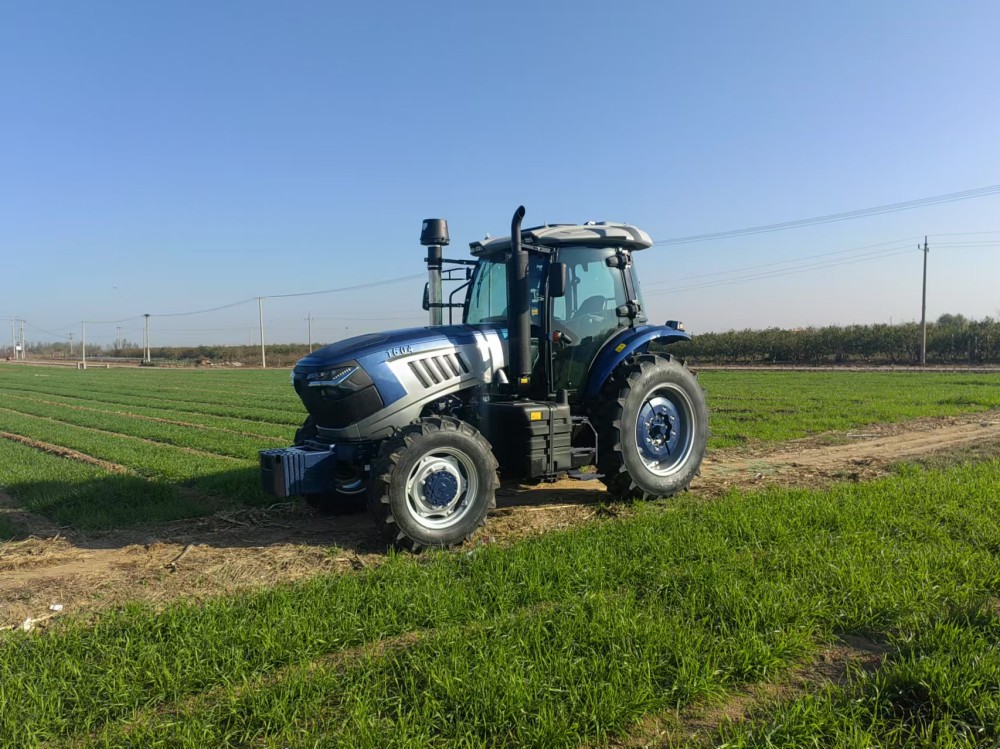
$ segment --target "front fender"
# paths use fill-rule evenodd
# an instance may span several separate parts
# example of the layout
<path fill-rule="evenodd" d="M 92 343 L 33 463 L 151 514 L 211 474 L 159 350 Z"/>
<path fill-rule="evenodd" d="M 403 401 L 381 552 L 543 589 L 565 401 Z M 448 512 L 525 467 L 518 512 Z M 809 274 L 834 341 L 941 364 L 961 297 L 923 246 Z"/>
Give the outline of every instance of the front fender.
<path fill-rule="evenodd" d="M 618 365 L 633 354 L 646 352 L 650 343 L 657 339 L 664 345 L 691 340 L 691 335 L 686 332 L 665 326 L 642 325 L 635 328 L 625 328 L 606 342 L 593 361 L 582 392 L 585 399 L 595 398 L 599 393 L 601 388 Z"/>

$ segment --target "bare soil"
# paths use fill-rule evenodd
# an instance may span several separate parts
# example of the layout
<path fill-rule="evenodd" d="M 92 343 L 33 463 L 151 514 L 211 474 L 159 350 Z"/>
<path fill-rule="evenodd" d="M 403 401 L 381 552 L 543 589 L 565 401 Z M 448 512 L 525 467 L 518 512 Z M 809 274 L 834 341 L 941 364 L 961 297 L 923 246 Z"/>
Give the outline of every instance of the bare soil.
<path fill-rule="evenodd" d="M 200 599 L 325 573 L 359 569 L 378 564 L 385 556 L 367 514 L 343 517 L 321 516 L 301 502 L 282 503 L 266 509 L 221 513 L 205 518 L 103 533 L 84 533 L 54 527 L 49 520 L 19 510 L 9 498 L 0 493 L 0 513 L 35 535 L 24 540 L 0 543 L 0 629 L 47 614 L 51 604 L 63 604 L 62 613 L 90 612 L 136 599 L 158 605 L 182 598 Z M 692 494 L 709 499 L 731 490 L 773 485 L 811 487 L 841 480 L 868 480 L 888 472 L 895 463 L 909 460 L 957 460 L 1000 454 L 1000 411 L 958 417 L 930 418 L 897 424 L 871 426 L 861 432 L 831 433 L 794 441 L 715 452 L 704 461 L 702 476 L 691 485 Z M 547 485 L 503 487 L 488 524 L 459 554 L 485 543 L 503 543 L 587 522 L 594 517 L 631 513 L 629 506 L 609 504 L 601 482 L 564 479 Z"/>

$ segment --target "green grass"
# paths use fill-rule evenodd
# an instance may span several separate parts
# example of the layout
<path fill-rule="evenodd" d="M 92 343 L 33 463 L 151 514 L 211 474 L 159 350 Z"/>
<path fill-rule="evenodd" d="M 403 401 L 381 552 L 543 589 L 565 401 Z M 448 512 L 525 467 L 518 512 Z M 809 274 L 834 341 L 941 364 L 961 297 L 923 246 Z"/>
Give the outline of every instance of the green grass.
<path fill-rule="evenodd" d="M 98 467 L 40 452 L 28 446 L 0 439 L 0 462 L 3 466 L 4 489 L 23 509 L 49 518 L 58 524 L 93 530 L 114 528 L 152 520 L 166 521 L 206 514 L 216 510 L 228 502 L 204 497 L 194 497 L 179 490 L 177 486 L 165 483 L 147 481 L 140 477 L 112 474 Z M 20 529 L 10 525 L 5 536 L 11 538 L 20 536 Z M 0 538 L 4 537 L 4 528 L 0 524 Z"/>
<path fill-rule="evenodd" d="M 181 422 L 185 425 L 209 429 L 229 431 L 263 438 L 286 440 L 292 427 L 288 424 L 255 421 L 211 414 L 173 409 L 168 406 L 149 405 L 149 399 L 140 396 L 108 395 L 99 400 L 93 397 L 70 396 L 16 389 L 9 386 L 4 391 L 13 405 L 16 399 L 29 400 L 38 403 L 59 403 L 77 409 L 81 408 L 101 413 L 114 414 L 128 418 L 144 417 Z"/>
<path fill-rule="evenodd" d="M 1000 592 L 1000 461 L 936 471 L 908 469 L 886 480 L 816 492 L 777 490 L 728 496 L 712 504 L 690 500 L 639 506 L 638 517 L 554 533 L 506 548 L 482 547 L 471 554 L 434 554 L 421 558 L 398 557 L 360 574 L 329 576 L 198 605 L 177 603 L 159 614 L 140 606 L 100 614 L 95 622 L 69 619 L 44 635 L 0 635 L 0 734 L 10 746 L 66 741 L 99 746 L 235 746 L 239 745 L 392 747 L 525 745 L 563 747 L 603 741 L 612 733 L 626 733 L 643 715 L 722 695 L 740 684 L 770 679 L 841 632 L 916 641 L 970 611 L 995 630 L 997 616 L 982 605 Z M 904 723 L 909 697 L 883 690 L 878 700 L 892 710 L 874 730 L 878 744 Z M 973 699 L 957 680 L 941 680 L 942 695 L 960 706 Z M 975 683 L 993 684 L 997 671 L 987 659 Z M 360 655 L 351 648 L 386 640 L 383 651 Z M 1000 740 L 996 722 L 988 724 L 984 740 Z"/>
<path fill-rule="evenodd" d="M 38 367 L 0 367 L 0 429 L 73 449 L 131 468 L 140 479 L 94 477 L 88 489 L 77 475 L 61 490 L 55 477 L 33 489 L 30 478 L 20 476 L 13 487 L 12 473 L 0 463 L 0 484 L 18 502 L 30 502 L 59 523 L 81 528 L 104 527 L 116 517 L 138 523 L 176 517 L 181 508 L 200 508 L 265 502 L 257 485 L 256 450 L 288 444 L 305 415 L 284 371 L 249 371 L 121 369 L 83 371 Z M 872 423 L 1000 408 L 1000 375 L 969 375 L 918 373 L 705 372 L 700 377 L 708 389 L 713 431 L 709 450 L 740 444 L 785 440 L 829 430 L 858 429 Z M 127 501 L 128 513 L 118 513 L 119 498 L 126 485 L 156 498 L 143 518 L 143 502 Z M 93 502 L 39 503 L 31 499 L 35 494 L 57 495 L 64 490 L 75 497 L 89 496 Z M 201 495 L 203 501 L 175 500 L 189 490 Z M 165 423 L 156 419 L 188 422 L 191 426 Z M 168 501 L 165 486 L 174 488 Z"/>
<path fill-rule="evenodd" d="M 718 732 L 718 744 L 736 749 L 830 747 L 924 747 L 928 749 L 972 749 L 996 746 L 1000 732 L 1000 619 L 979 606 L 954 612 L 920 630 L 903 632 L 893 637 L 895 649 L 887 663 L 873 674 L 857 669 L 846 685 L 833 685 L 790 702 L 776 704 L 761 710 L 745 724 L 727 726 Z"/>
<path fill-rule="evenodd" d="M 269 396 L 255 395 L 243 396 L 223 389 L 221 381 L 218 394 L 199 394 L 198 399 L 170 397 L 154 391 L 144 392 L 140 389 L 134 392 L 127 388 L 119 389 L 113 386 L 103 388 L 75 387 L 69 392 L 88 401 L 129 406 L 133 405 L 150 406 L 166 411 L 232 418 L 255 424 L 259 423 L 298 426 L 305 416 L 301 405 L 275 408 L 261 408 L 254 405 L 260 402 L 270 402 Z M 47 382 L 39 385 L 15 383 L 8 386 L 8 390 L 41 396 L 52 395 L 65 395 L 62 388 Z M 125 383 L 134 387 L 140 383 Z"/>
<path fill-rule="evenodd" d="M 709 448 L 716 449 L 757 441 L 769 442 L 789 440 L 827 431 L 856 429 L 870 424 L 895 422 L 929 416 L 946 416 L 1000 408 L 1000 374 L 978 374 L 883 372 L 794 372 L 708 371 L 700 374 L 700 380 L 708 391 L 712 431 Z"/>
<path fill-rule="evenodd" d="M 8 518 L 0 514 L 0 541 L 4 541 L 17 538 L 22 535 L 23 531 L 19 524 L 17 524 Z"/>
<path fill-rule="evenodd" d="M 285 446 L 288 440 L 260 436 L 252 437 L 216 429 L 191 427 L 139 419 L 127 415 L 68 408 L 62 405 L 43 403 L 9 393 L 2 409 L 20 414 L 55 419 L 65 423 L 189 448 L 222 456 L 235 457 L 247 460 L 256 460 L 259 449 Z"/>

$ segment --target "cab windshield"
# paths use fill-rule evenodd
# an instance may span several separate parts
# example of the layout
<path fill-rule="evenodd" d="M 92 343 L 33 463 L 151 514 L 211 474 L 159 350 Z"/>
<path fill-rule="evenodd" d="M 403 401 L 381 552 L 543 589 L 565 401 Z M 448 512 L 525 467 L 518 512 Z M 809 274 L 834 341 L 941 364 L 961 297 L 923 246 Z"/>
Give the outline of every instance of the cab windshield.
<path fill-rule="evenodd" d="M 507 265 L 503 260 L 481 259 L 476 268 L 474 278 L 468 294 L 465 316 L 466 324 L 507 323 Z M 541 303 L 546 258 L 529 252 L 529 275 L 531 324 L 539 325 L 539 317 L 543 312 Z"/>

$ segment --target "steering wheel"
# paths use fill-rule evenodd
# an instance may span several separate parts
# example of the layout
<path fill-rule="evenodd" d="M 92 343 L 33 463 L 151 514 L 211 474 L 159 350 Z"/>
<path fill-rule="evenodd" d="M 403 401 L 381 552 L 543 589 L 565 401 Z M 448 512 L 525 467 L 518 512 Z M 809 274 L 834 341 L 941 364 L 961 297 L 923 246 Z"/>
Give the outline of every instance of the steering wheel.
<path fill-rule="evenodd" d="M 594 295 L 584 300 L 571 318 L 575 320 L 582 318 L 586 318 L 591 321 L 595 322 L 601 319 L 605 310 L 607 299 L 600 295 Z"/>

